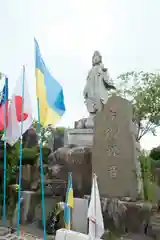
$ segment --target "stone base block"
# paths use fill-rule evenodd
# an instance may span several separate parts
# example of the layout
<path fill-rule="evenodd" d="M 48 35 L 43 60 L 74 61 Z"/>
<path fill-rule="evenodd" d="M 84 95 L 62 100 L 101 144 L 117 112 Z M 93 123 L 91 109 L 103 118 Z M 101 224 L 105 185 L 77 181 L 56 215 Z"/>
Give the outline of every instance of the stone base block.
<path fill-rule="evenodd" d="M 85 146 L 92 146 L 93 142 L 93 129 L 68 129 L 65 131 L 64 138 L 64 145 L 68 145 Z"/>

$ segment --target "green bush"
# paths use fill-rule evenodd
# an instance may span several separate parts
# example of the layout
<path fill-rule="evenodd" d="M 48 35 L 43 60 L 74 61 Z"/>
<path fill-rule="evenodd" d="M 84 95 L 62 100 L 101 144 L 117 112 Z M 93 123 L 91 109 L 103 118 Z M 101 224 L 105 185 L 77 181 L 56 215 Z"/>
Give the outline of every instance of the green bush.
<path fill-rule="evenodd" d="M 141 164 L 142 176 L 143 181 L 144 199 L 151 202 L 155 202 L 157 197 L 158 186 L 157 186 L 156 182 L 154 182 L 152 174 L 152 171 L 154 167 L 155 161 L 154 161 L 148 156 L 144 156 L 146 155 L 142 154 L 139 159 Z"/>
<path fill-rule="evenodd" d="M 24 148 L 23 151 L 23 157 L 22 164 L 25 165 L 30 164 L 28 165 L 33 165 L 35 164 L 37 159 L 39 155 L 37 147 L 33 147 L 35 148 Z"/>
<path fill-rule="evenodd" d="M 160 160 L 151 160 L 151 165 L 153 170 L 156 168 L 160 168 Z"/>
<path fill-rule="evenodd" d="M 43 146 L 42 150 L 43 156 L 42 154 L 43 158 L 43 163 L 47 164 L 48 162 L 48 157 L 51 151 L 48 147 Z M 37 149 L 39 150 L 37 150 L 38 152 L 38 156 L 40 152 L 39 146 Z"/>
<path fill-rule="evenodd" d="M 11 182 L 15 182 L 16 180 L 17 169 L 19 161 L 19 153 L 20 145 L 19 141 L 12 147 L 8 145 L 7 146 L 7 183 L 10 184 Z"/>
<path fill-rule="evenodd" d="M 157 183 L 152 181 L 148 181 L 148 200 L 147 198 L 148 201 L 153 203 L 157 203 L 158 188 L 158 187 Z"/>
<path fill-rule="evenodd" d="M 44 146 L 42 152 L 43 150 L 43 159 L 44 163 L 46 163 L 47 165 L 48 161 L 48 157 L 51 151 L 49 148 L 45 147 Z"/>
<path fill-rule="evenodd" d="M 58 127 L 54 130 L 57 134 L 58 133 L 64 134 L 65 128 L 63 127 Z"/>
<path fill-rule="evenodd" d="M 150 157 L 154 160 L 160 160 L 160 147 L 156 147 L 158 148 L 153 148 L 150 153 Z"/>

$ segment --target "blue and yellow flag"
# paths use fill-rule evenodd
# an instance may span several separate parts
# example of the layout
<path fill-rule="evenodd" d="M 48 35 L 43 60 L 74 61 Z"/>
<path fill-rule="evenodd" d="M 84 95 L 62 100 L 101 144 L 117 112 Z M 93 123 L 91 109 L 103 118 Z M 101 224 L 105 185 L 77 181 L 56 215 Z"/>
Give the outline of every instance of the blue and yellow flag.
<path fill-rule="evenodd" d="M 73 190 L 72 183 L 72 173 L 69 173 L 68 181 L 68 185 L 66 195 L 66 199 L 64 211 L 64 216 L 65 228 L 69 230 L 70 230 L 71 222 L 71 208 L 75 207 L 74 206 Z"/>
<path fill-rule="evenodd" d="M 54 124 L 53 125 L 61 118 L 65 111 L 65 107 L 64 100 L 63 90 L 61 86 L 53 77 L 50 73 L 45 64 L 42 58 L 38 44 L 36 40 L 34 40 L 35 42 L 35 61 L 36 79 L 36 83 L 37 97 L 39 101 L 40 107 L 40 119 L 42 126 L 46 126 L 50 124 Z"/>

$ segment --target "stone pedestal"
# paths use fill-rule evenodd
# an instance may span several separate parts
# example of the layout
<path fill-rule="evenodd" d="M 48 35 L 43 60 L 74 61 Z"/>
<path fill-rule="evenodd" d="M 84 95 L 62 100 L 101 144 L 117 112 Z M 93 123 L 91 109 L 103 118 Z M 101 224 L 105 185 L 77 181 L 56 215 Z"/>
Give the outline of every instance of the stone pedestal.
<path fill-rule="evenodd" d="M 31 223 L 34 219 L 35 212 L 35 208 L 38 203 L 41 200 L 39 200 L 37 195 L 36 192 L 30 191 L 22 191 L 21 194 L 21 214 L 20 218 L 21 220 L 21 224 L 26 224 Z M 18 206 L 18 202 L 17 202 L 15 207 L 11 210 L 13 210 L 12 221 L 12 226 L 15 227 L 17 223 L 17 216 Z"/>
<path fill-rule="evenodd" d="M 64 145 L 66 146 L 70 145 L 81 146 L 92 146 L 93 142 L 93 129 L 68 129 L 65 131 L 64 138 Z"/>
<path fill-rule="evenodd" d="M 74 207 L 72 211 L 72 230 L 78 232 L 87 234 L 88 228 L 87 211 L 88 213 L 88 201 L 87 199 L 75 198 L 74 199 Z"/>
<path fill-rule="evenodd" d="M 36 192 L 30 191 L 22 191 L 21 196 L 23 199 L 21 213 L 21 223 L 23 224 L 30 223 L 34 220 L 35 212 L 35 208 L 37 204 L 38 200 Z"/>

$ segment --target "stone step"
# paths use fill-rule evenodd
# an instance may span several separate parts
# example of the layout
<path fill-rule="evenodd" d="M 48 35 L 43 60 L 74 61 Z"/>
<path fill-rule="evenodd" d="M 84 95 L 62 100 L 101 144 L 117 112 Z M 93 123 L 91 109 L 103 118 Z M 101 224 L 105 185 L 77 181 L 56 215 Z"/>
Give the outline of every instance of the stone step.
<path fill-rule="evenodd" d="M 14 234 L 11 233 L 9 228 L 5 227 L 0 227 L 0 240 L 19 240 L 17 239 L 21 240 L 25 239 L 20 236 L 16 236 L 18 235 Z"/>
<path fill-rule="evenodd" d="M 156 224 L 160 224 L 160 216 L 155 216 L 151 217 L 151 221 L 150 219 L 151 224 L 158 223 Z"/>
<path fill-rule="evenodd" d="M 26 239 L 20 236 L 16 236 L 15 234 L 8 234 L 5 236 L 0 236 L 0 240 L 23 240 Z"/>
<path fill-rule="evenodd" d="M 152 220 L 151 225 L 159 225 L 160 227 L 160 221 L 153 221 Z"/>
<path fill-rule="evenodd" d="M 0 227 L 0 236 L 2 236 L 6 235 L 10 232 L 9 228 L 4 227 Z"/>
<path fill-rule="evenodd" d="M 125 236 L 121 238 L 124 240 L 151 240 L 153 239 L 149 237 L 141 234 L 130 234 L 130 236 Z"/>
<path fill-rule="evenodd" d="M 11 229 L 6 227 L 0 227 L 0 240 L 42 240 L 42 239 L 34 235 L 24 232 L 24 235 L 22 236 L 17 236 L 16 233 L 17 232 L 11 233 Z"/>
<path fill-rule="evenodd" d="M 153 220 L 152 222 L 151 220 L 151 225 L 157 224 L 155 225 L 160 225 L 160 221 L 158 220 Z"/>

